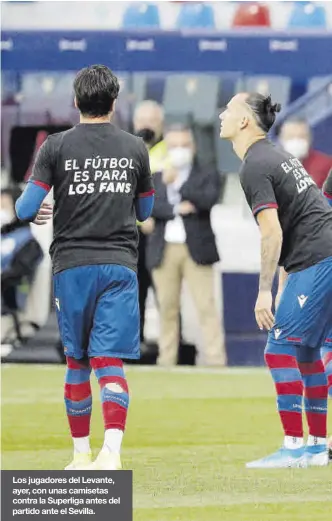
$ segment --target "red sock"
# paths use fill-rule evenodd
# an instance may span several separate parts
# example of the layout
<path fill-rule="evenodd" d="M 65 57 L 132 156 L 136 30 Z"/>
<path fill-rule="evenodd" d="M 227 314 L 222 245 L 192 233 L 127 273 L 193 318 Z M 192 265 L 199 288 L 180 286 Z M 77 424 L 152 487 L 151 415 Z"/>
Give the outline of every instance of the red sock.
<path fill-rule="evenodd" d="M 299 362 L 299 368 L 301 372 L 304 384 L 304 400 L 305 412 L 309 429 L 309 434 L 316 437 L 327 437 L 327 398 L 328 394 L 327 379 L 323 363 L 321 359 L 320 359 L 307 363 Z"/>
<path fill-rule="evenodd" d="M 129 394 L 128 387 L 123 368 L 123 363 L 120 359 L 108 357 L 96 357 L 90 359 L 91 368 L 93 368 L 99 383 L 101 391 L 101 397 L 105 430 L 112 429 L 118 429 L 124 431 L 125 428 L 129 403 Z"/>
<path fill-rule="evenodd" d="M 303 385 L 296 358 L 291 354 L 295 351 L 289 345 L 282 346 L 282 352 L 286 354 L 280 354 L 281 348 L 272 344 L 268 344 L 265 353 L 265 357 L 266 363 L 270 370 L 274 381 L 277 394 L 277 405 L 285 436 L 299 437 L 303 438 L 302 405 Z"/>
<path fill-rule="evenodd" d="M 88 362 L 67 357 L 67 368 L 64 393 L 67 413 L 70 430 L 73 438 L 87 437 L 90 432 L 90 423 L 92 407 L 92 396 L 90 382 L 91 369 Z"/>

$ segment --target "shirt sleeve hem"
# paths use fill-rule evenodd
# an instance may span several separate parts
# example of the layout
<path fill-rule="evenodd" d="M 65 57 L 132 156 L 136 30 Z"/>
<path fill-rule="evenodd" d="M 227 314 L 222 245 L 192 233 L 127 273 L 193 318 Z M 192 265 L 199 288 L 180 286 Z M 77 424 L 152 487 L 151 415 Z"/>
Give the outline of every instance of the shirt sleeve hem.
<path fill-rule="evenodd" d="M 147 192 L 139 193 L 138 196 L 139 198 L 150 197 L 150 196 L 155 194 L 155 190 L 153 189 Z"/>
<path fill-rule="evenodd" d="M 36 185 L 42 188 L 48 192 L 51 190 L 51 186 L 46 183 L 43 182 L 38 180 L 32 180 L 31 182 Z"/>
<path fill-rule="evenodd" d="M 271 208 L 278 209 L 278 204 L 276 203 L 262 203 L 254 207 L 252 211 L 254 216 L 258 216 L 256 215 L 261 211 L 265 209 L 269 209 Z"/>

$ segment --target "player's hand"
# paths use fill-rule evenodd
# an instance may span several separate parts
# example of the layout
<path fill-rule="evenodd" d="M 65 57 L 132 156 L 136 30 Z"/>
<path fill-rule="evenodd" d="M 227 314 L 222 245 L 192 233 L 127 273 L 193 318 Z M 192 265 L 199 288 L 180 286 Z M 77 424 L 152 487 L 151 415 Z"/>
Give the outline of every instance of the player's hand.
<path fill-rule="evenodd" d="M 43 225 L 47 224 L 48 221 L 52 219 L 53 215 L 53 207 L 51 204 L 47 203 L 43 203 L 41 206 L 33 223 L 37 225 Z"/>
<path fill-rule="evenodd" d="M 140 230 L 141 230 L 143 234 L 148 235 L 152 234 L 155 228 L 155 221 L 154 219 L 150 217 L 145 221 L 140 224 Z"/>
<path fill-rule="evenodd" d="M 177 208 L 180 215 L 186 215 L 194 213 L 196 213 L 196 209 L 194 205 L 191 202 L 187 201 L 182 201 L 178 206 Z"/>
<path fill-rule="evenodd" d="M 255 309 L 255 313 L 256 321 L 258 325 L 259 329 L 263 330 L 264 329 L 269 330 L 273 327 L 274 323 L 274 317 L 271 310 L 272 308 L 272 296 L 271 291 L 260 291 L 256 302 Z"/>
<path fill-rule="evenodd" d="M 171 184 L 176 180 L 178 176 L 178 172 L 175 168 L 171 167 L 170 167 L 163 169 L 162 178 L 164 184 Z"/>

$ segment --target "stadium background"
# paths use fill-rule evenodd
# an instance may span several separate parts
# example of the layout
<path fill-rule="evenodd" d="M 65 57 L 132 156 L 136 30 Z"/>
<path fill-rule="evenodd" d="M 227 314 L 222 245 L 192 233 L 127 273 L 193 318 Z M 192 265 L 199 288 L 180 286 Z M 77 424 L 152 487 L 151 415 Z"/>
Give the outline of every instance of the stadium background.
<path fill-rule="evenodd" d="M 259 267 L 259 235 L 255 224 L 247 209 L 236 175 L 239 163 L 232 151 L 230 144 L 219 139 L 218 113 L 236 91 L 255 90 L 272 94 L 273 100 L 283 104 L 280 121 L 295 116 L 306 117 L 313 131 L 315 148 L 331 155 L 332 97 L 330 84 L 332 43 L 332 7 L 330 2 L 271 2 L 264 4 L 241 2 L 162 2 L 158 4 L 137 2 L 84 2 L 78 12 L 78 2 L 66 2 L 64 15 L 64 2 L 4 2 L 2 6 L 2 183 L 21 183 L 28 174 L 35 152 L 48 134 L 76 123 L 78 116 L 73 106 L 72 83 L 75 73 L 79 68 L 92 63 L 105 63 L 117 72 L 121 79 L 121 91 L 116 113 L 116 123 L 125 129 L 132 130 L 132 114 L 137 103 L 149 97 L 163 103 L 167 121 L 187 121 L 193 126 L 198 144 L 199 157 L 204 164 L 215 164 L 224 180 L 220 203 L 214 210 L 212 219 L 222 260 L 216 268 L 216 292 L 224 304 L 219 311 L 224 322 L 229 365 L 261 365 L 265 336 L 258 333 L 252 311 L 255 300 Z M 28 356 L 51 361 L 57 359 L 53 349 L 44 350 L 45 343 L 51 345 L 57 337 L 54 319 L 50 315 L 50 262 L 46 254 L 38 274 L 23 321 L 36 323 L 42 330 L 31 345 L 32 351 L 21 351 L 8 355 L 7 360 Z M 190 343 L 201 344 L 195 311 L 184 288 L 184 337 Z M 158 316 L 151 296 L 147 314 L 146 337 L 153 342 L 158 334 Z M 39 230 L 33 227 L 46 252 L 53 232 L 51 228 Z"/>
<path fill-rule="evenodd" d="M 77 69 L 92 63 L 106 63 L 121 77 L 121 92 L 115 117 L 117 124 L 130 131 L 133 111 L 138 102 L 147 98 L 163 103 L 167 121 L 187 121 L 193 126 L 202 162 L 215 164 L 224 180 L 219 206 L 214 209 L 212 219 L 222 260 L 216 268 L 216 293 L 221 296 L 220 315 L 224 324 L 229 365 L 260 366 L 263 362 L 264 334 L 258 333 L 253 314 L 259 270 L 259 237 L 256 225 L 246 206 L 237 178 L 238 162 L 229 145 L 220 141 L 218 115 L 221 108 L 235 92 L 249 89 L 272 94 L 273 101 L 283 104 L 280 122 L 294 116 L 307 118 L 313 132 L 315 148 L 332 155 L 332 2 L 166 2 L 152 3 L 130 2 L 2 2 L 2 100 L 1 173 L 2 187 L 24 181 L 35 153 L 47 134 L 75 124 L 78 118 L 73 106 L 72 81 Z M 280 438 L 271 382 L 263 369 L 240 369 L 205 372 L 201 370 L 157 373 L 134 367 L 127 373 L 135 395 L 126 444 L 127 466 L 135 470 L 137 520 L 266 520 L 290 521 L 310 519 L 327 520 L 331 496 L 328 474 L 315 470 L 308 475 L 276 473 L 268 480 L 260 473 L 253 478 L 242 474 L 243 463 L 274 447 Z M 5 365 L 3 369 L 2 468 L 61 468 L 69 454 L 62 409 L 62 367 Z M 57 362 L 55 347 L 58 338 L 51 303 L 51 275 L 49 258 L 45 256 L 29 299 L 26 313 L 21 317 L 25 333 L 32 335 L 26 347 L 18 350 L 2 349 L 2 361 Z M 188 296 L 184 290 L 184 335 L 189 343 L 200 339 L 195 312 Z M 155 340 L 158 333 L 158 315 L 151 296 L 147 314 L 147 338 Z M 33 230 L 46 252 L 52 235 L 52 229 L 48 226 Z M 94 418 L 95 441 L 101 442 L 101 420 Z M 46 419 L 43 429 L 33 417 Z M 40 331 L 31 330 L 29 322 L 36 323 Z M 2 316 L 2 331 L 10 327 Z M 22 425 L 26 434 L 19 435 Z"/>

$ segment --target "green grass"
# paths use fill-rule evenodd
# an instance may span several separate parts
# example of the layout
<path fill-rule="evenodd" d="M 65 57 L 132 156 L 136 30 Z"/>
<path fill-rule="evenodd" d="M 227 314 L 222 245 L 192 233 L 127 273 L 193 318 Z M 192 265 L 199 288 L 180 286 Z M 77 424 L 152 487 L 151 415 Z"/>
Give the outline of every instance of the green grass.
<path fill-rule="evenodd" d="M 123 451 L 123 467 L 134 470 L 134 521 L 330 521 L 332 514 L 332 468 L 271 470 L 265 471 L 245 469 L 245 462 L 263 456 L 276 449 L 281 443 L 282 435 L 276 410 L 273 386 L 268 374 L 261 369 L 216 371 L 186 370 L 181 371 L 145 370 L 136 367 L 126 369 L 131 390 L 131 404 Z M 62 469 L 71 458 L 71 443 L 68 433 L 62 397 L 64 367 L 30 366 L 2 366 L 2 469 Z M 101 447 L 103 434 L 98 388 L 94 382 L 94 408 L 92 422 L 92 444 L 96 451 Z"/>

